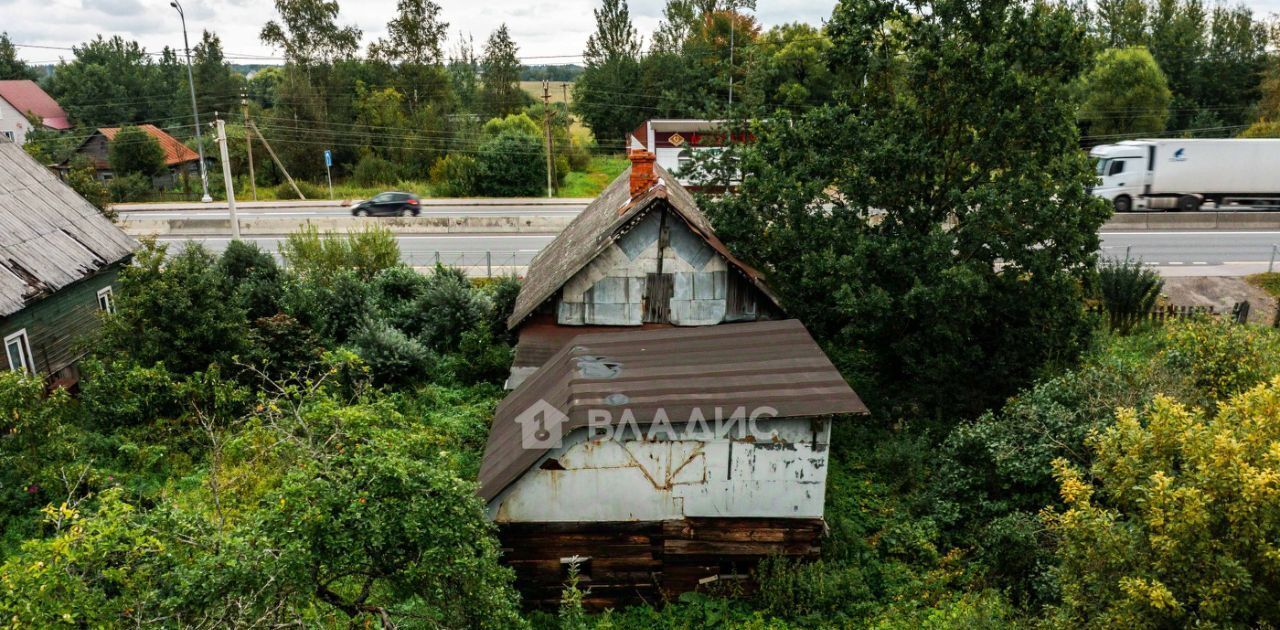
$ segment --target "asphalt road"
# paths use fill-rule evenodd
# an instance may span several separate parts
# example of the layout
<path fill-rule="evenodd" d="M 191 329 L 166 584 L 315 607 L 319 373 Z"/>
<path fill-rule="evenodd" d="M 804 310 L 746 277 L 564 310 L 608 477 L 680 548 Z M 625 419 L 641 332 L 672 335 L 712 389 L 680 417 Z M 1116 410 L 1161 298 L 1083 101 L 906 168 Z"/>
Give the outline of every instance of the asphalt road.
<path fill-rule="evenodd" d="M 1154 231 L 1150 232 L 1105 232 L 1101 234 L 1104 257 L 1122 258 L 1127 254 L 1157 268 L 1166 275 L 1243 275 L 1265 271 L 1270 260 L 1273 244 L 1280 244 L 1280 231 Z M 438 252 L 440 262 L 451 265 L 481 267 L 489 265 L 496 267 L 525 266 L 540 249 L 552 240 L 553 234 L 445 234 L 441 235 L 403 235 L 398 237 L 404 259 L 415 267 L 434 264 Z M 254 237 L 246 239 L 258 242 L 264 250 L 275 251 L 283 237 Z M 203 243 L 212 250 L 221 251 L 230 239 L 224 237 L 190 239 Z M 183 236 L 160 239 L 171 242 L 187 241 Z"/>
<path fill-rule="evenodd" d="M 500 204 L 490 205 L 468 204 L 423 204 L 420 216 L 574 216 L 584 208 L 586 204 L 570 203 L 555 204 Z M 331 217 L 350 216 L 350 207 L 330 206 L 307 206 L 291 207 L 287 206 L 255 207 L 237 208 L 237 215 L 242 218 L 259 217 L 292 217 L 300 219 L 320 217 Z M 125 221 L 136 219 L 179 219 L 198 218 L 202 219 L 229 218 L 229 211 L 224 208 L 201 209 L 175 209 L 119 210 L 119 217 Z"/>
<path fill-rule="evenodd" d="M 1110 231 L 1101 233 L 1104 257 L 1124 258 L 1126 254 L 1171 275 L 1243 275 L 1266 270 L 1272 255 L 1273 247 L 1280 243 L 1280 231 Z"/>

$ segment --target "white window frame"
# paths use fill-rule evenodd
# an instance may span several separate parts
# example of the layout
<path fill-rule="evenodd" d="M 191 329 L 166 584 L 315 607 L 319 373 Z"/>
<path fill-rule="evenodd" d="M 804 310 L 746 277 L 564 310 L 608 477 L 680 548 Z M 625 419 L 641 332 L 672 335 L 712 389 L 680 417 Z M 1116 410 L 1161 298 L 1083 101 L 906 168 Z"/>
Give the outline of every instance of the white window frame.
<path fill-rule="evenodd" d="M 12 142 L 16 142 L 16 135 L 14 131 L 4 131 L 0 133 L 10 141 Z"/>
<path fill-rule="evenodd" d="M 113 290 L 111 285 L 97 291 L 97 301 L 99 310 L 112 315 L 115 311 Z"/>
<path fill-rule="evenodd" d="M 35 374 L 34 358 L 31 351 L 29 337 L 25 328 L 4 337 L 3 341 L 6 358 L 10 365 L 11 371 L 23 371 L 31 375 Z M 20 351 L 23 364 L 19 366 L 14 366 L 12 360 L 10 349 L 11 344 L 16 341 L 19 342 L 18 350 Z"/>

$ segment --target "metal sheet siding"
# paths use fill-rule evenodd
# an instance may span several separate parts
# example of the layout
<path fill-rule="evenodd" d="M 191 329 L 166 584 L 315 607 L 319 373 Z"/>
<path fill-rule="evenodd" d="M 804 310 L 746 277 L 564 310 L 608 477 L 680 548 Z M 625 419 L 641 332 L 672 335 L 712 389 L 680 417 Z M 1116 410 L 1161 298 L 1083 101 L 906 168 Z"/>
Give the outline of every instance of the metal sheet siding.
<path fill-rule="evenodd" d="M 688 328 L 667 328 L 581 335 L 570 341 L 498 406 L 480 471 L 481 495 L 490 501 L 549 450 L 522 448 L 522 426 L 517 418 L 542 402 L 568 417 L 563 433 L 585 427 L 591 410 L 620 411 L 618 405 L 609 403 L 624 395 L 625 405 L 642 425 L 650 422 L 659 408 L 671 418 L 688 416 L 695 410 L 773 407 L 781 418 L 868 413 L 866 408 L 798 320 L 783 320 Z M 620 366 L 616 376 L 602 379 L 582 372 L 580 358 L 597 357 Z"/>

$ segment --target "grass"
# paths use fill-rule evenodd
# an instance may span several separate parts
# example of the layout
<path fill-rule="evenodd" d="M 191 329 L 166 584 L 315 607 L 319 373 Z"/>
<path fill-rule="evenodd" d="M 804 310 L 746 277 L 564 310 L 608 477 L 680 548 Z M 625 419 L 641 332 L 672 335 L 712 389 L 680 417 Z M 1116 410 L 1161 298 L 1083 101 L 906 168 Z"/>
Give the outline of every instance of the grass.
<path fill-rule="evenodd" d="M 520 85 L 521 89 L 534 99 L 535 102 L 542 103 L 543 92 L 542 81 L 520 81 Z M 563 82 L 555 81 L 551 81 L 549 85 L 551 100 L 552 103 L 561 103 L 566 102 L 565 95 L 565 91 L 562 87 Z M 572 83 L 568 83 L 570 92 L 572 89 Z"/>
<path fill-rule="evenodd" d="M 1274 297 L 1280 298 L 1280 272 L 1269 272 L 1252 275 L 1245 278 L 1247 282 L 1264 290 Z"/>
<path fill-rule="evenodd" d="M 570 172 L 566 177 L 556 196 L 570 198 L 595 197 L 629 165 L 629 161 L 625 157 L 619 156 L 594 156 L 591 161 L 586 172 Z"/>

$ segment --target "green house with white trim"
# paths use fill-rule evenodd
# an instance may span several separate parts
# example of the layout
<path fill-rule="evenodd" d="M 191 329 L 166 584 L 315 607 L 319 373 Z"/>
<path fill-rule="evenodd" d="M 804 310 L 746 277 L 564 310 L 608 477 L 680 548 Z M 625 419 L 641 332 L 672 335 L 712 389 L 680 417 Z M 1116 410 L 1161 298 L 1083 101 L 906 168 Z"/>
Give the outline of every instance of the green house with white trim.
<path fill-rule="evenodd" d="M 128 263 L 137 244 L 80 195 L 14 143 L 0 138 L 0 338 L 3 342 L 0 369 L 23 371 L 44 378 L 52 386 L 70 386 L 78 381 L 77 361 L 87 352 L 87 340 L 97 331 L 101 320 L 100 312 L 113 310 L 112 285 L 121 266 Z"/>

